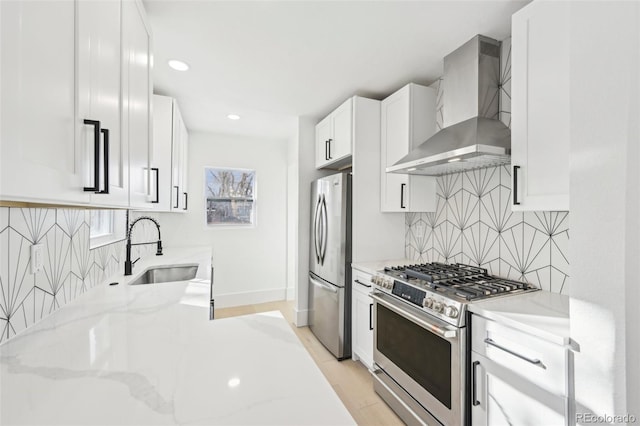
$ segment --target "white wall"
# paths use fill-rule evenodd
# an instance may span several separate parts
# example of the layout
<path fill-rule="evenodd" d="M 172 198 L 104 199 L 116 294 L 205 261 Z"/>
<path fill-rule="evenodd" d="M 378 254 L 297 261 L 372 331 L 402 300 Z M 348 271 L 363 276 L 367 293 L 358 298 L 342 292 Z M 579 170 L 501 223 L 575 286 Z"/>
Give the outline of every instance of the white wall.
<path fill-rule="evenodd" d="M 285 299 L 287 282 L 286 268 L 287 260 L 287 140 L 277 141 L 210 133 L 190 133 L 188 182 L 189 196 L 189 210 L 186 214 L 174 213 L 162 213 L 161 217 L 163 241 L 166 247 L 204 245 L 211 246 L 213 251 L 213 266 L 215 271 L 214 294 L 217 307 L 233 306 Z M 220 167 L 252 169 L 256 171 L 257 193 L 257 227 L 209 227 L 205 226 L 204 169 L 211 166 Z"/>
<path fill-rule="evenodd" d="M 580 352 L 575 354 L 575 387 L 578 413 L 591 412 L 601 416 L 633 414 L 640 419 L 640 403 L 638 395 L 640 372 L 638 317 L 640 268 L 639 264 L 640 186 L 638 136 L 639 107 L 640 4 L 636 2 L 572 2 L 571 101 L 571 235 L 570 244 L 572 280 L 577 284 L 571 287 L 571 338 L 580 345 Z"/>

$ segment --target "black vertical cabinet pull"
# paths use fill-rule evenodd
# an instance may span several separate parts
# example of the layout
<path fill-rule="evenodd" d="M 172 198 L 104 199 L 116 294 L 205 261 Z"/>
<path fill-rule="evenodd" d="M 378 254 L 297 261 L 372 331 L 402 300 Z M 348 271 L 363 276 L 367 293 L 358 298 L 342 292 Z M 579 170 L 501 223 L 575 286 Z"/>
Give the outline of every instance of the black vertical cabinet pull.
<path fill-rule="evenodd" d="M 369 330 L 373 330 L 372 316 L 373 310 L 372 312 L 373 307 L 373 303 L 370 304 L 369 315 Z"/>
<path fill-rule="evenodd" d="M 155 171 L 155 200 L 150 202 L 153 203 L 159 203 L 159 168 L 151 168 L 152 171 Z"/>
<path fill-rule="evenodd" d="M 332 140 L 331 138 L 327 141 L 328 143 L 328 160 L 330 160 L 332 159 L 331 152 L 331 144 Z"/>
<path fill-rule="evenodd" d="M 176 190 L 176 205 L 172 207 L 174 208 L 179 208 L 179 188 L 178 186 L 174 186 L 174 187 Z"/>
<path fill-rule="evenodd" d="M 404 204 L 404 196 L 406 184 L 404 183 L 402 183 L 401 186 L 401 196 L 400 207 L 404 209 L 406 207 Z"/>
<path fill-rule="evenodd" d="M 94 130 L 94 187 L 84 187 L 84 192 L 95 192 L 99 191 L 99 163 L 100 157 L 99 150 L 101 127 L 100 121 L 87 119 L 84 119 L 83 122 L 85 125 L 89 125 L 93 126 Z"/>
<path fill-rule="evenodd" d="M 481 363 L 478 361 L 474 361 L 472 365 L 472 378 L 473 382 L 472 387 L 472 405 L 475 406 L 481 405 L 477 398 L 477 383 L 476 374 L 477 366 Z"/>
<path fill-rule="evenodd" d="M 326 140 L 325 143 L 325 160 L 329 160 L 328 152 L 328 148 L 329 140 Z"/>
<path fill-rule="evenodd" d="M 520 168 L 520 166 L 513 165 L 513 204 L 516 205 L 520 205 L 520 203 L 518 200 L 518 171 Z"/>
<path fill-rule="evenodd" d="M 109 194 L 109 129 L 102 129 L 100 130 L 103 135 L 103 146 L 104 182 L 104 190 L 99 190 L 99 185 L 95 185 L 98 187 L 96 193 L 101 194 Z"/>
<path fill-rule="evenodd" d="M 187 210 L 188 208 L 188 194 L 187 192 L 183 192 L 185 199 L 185 204 L 183 210 Z"/>

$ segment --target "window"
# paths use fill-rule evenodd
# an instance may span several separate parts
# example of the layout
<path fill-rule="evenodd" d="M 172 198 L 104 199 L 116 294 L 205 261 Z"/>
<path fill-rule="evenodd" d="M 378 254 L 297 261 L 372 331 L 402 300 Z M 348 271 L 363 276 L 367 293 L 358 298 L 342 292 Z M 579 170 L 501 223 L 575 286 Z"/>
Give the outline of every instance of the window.
<path fill-rule="evenodd" d="M 90 237 L 90 249 L 116 242 L 126 238 L 126 211 L 122 210 L 91 210 Z"/>
<path fill-rule="evenodd" d="M 207 226 L 232 225 L 255 225 L 256 213 L 256 175 L 255 170 L 220 168 L 205 168 L 205 197 L 206 219 Z"/>

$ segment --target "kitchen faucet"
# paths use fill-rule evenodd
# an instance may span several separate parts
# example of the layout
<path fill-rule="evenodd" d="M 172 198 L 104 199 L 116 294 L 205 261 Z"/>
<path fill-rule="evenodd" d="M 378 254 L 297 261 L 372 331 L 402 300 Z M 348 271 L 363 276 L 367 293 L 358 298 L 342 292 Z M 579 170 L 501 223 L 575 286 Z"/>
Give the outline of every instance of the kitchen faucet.
<path fill-rule="evenodd" d="M 162 255 L 162 246 L 160 230 L 160 225 L 157 220 L 147 216 L 143 216 L 134 220 L 131 224 L 128 230 L 127 235 L 125 270 L 124 275 L 127 276 L 132 274 L 132 266 L 141 258 L 139 258 L 132 262 L 131 259 L 131 247 L 134 245 L 142 245 L 153 244 L 157 242 L 132 243 L 131 241 L 132 231 L 134 227 L 139 221 L 144 220 L 150 220 L 155 224 L 158 231 L 157 249 L 156 256 Z"/>

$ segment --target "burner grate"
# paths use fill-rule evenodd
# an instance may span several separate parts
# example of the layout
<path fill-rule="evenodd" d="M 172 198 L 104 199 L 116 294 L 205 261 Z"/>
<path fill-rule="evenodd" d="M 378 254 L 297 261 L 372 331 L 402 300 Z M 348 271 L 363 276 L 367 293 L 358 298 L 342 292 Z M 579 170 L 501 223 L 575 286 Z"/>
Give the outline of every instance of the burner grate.
<path fill-rule="evenodd" d="M 420 285 L 426 286 L 439 293 L 464 299 L 468 301 L 503 294 L 518 292 L 534 288 L 526 283 L 491 276 L 486 269 L 458 263 L 454 264 L 435 263 L 409 265 L 407 266 L 386 267 L 384 271 L 395 273 L 410 281 L 419 280 Z"/>

